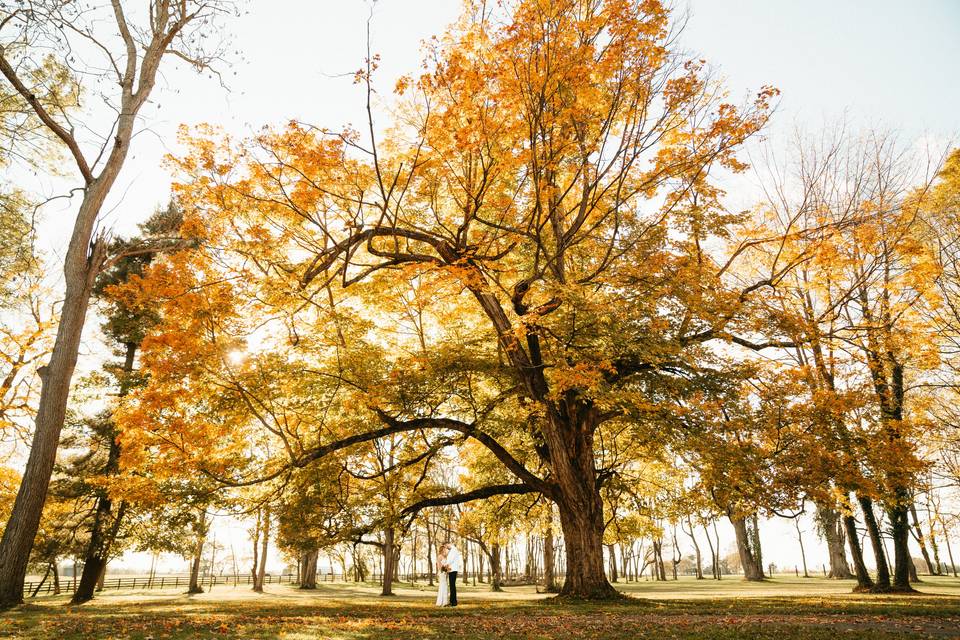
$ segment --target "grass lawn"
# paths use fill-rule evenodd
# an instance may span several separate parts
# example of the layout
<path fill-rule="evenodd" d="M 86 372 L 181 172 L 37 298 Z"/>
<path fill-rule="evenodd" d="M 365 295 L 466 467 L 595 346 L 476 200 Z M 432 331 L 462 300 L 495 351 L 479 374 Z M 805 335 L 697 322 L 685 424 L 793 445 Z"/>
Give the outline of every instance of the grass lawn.
<path fill-rule="evenodd" d="M 135 638 L 141 640 L 204 638 L 302 640 L 325 637 L 339 640 L 449 638 L 477 639 L 490 638 L 539 639 L 570 638 L 608 639 L 621 638 L 767 638 L 779 640 L 826 638 L 960 638 L 960 579 L 926 577 L 919 596 L 867 596 L 850 594 L 852 583 L 789 577 L 752 585 L 731 577 L 720 582 L 685 579 L 663 583 L 646 582 L 618 585 L 632 597 L 623 603 L 595 605 L 556 602 L 528 587 L 512 588 L 501 594 L 491 594 L 481 586 L 463 588 L 459 609 L 432 607 L 433 592 L 424 586 L 402 585 L 393 598 L 379 598 L 375 585 L 324 584 L 315 592 L 304 592 L 287 585 L 273 585 L 266 594 L 253 594 L 248 587 L 218 586 L 210 593 L 190 597 L 172 590 L 110 592 L 83 606 L 70 607 L 65 596 L 39 598 L 16 610 L 0 614 L 0 638 L 72 640 L 82 638 Z"/>

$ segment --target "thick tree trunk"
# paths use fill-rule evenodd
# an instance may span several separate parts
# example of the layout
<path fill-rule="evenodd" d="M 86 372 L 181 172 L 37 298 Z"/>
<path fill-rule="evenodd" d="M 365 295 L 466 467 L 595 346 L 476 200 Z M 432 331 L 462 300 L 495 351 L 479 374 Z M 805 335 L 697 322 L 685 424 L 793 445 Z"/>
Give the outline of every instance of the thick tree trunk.
<path fill-rule="evenodd" d="M 829 557 L 830 569 L 827 577 L 834 579 L 849 579 L 853 577 L 845 553 L 845 537 L 844 530 L 845 526 L 841 520 L 841 514 L 833 508 L 817 503 L 816 508 L 816 516 L 819 530 L 827 544 Z"/>
<path fill-rule="evenodd" d="M 859 496 L 858 501 L 864 516 L 864 521 L 874 554 L 877 573 L 876 581 L 873 587 L 874 591 L 887 591 L 891 588 L 889 569 L 884 550 L 881 532 L 873 508 L 872 500 L 865 496 Z"/>
<path fill-rule="evenodd" d="M 734 528 L 737 548 L 744 574 L 744 579 L 750 581 L 762 581 L 765 577 L 760 563 L 761 561 L 756 549 L 752 548 L 751 541 L 752 535 L 748 531 L 748 527 L 746 519 L 742 517 L 735 517 L 730 514 L 729 519 Z"/>
<path fill-rule="evenodd" d="M 887 509 L 894 546 L 894 570 L 893 589 L 897 591 L 914 591 L 910 585 L 911 567 L 915 570 L 909 548 L 909 526 L 908 517 L 910 498 L 906 489 L 897 489 L 895 493 L 896 502 Z"/>
<path fill-rule="evenodd" d="M 313 550 L 305 553 L 301 571 L 300 589 L 317 589 L 317 565 L 319 554 L 319 550 Z"/>
<path fill-rule="evenodd" d="M 576 430 L 577 435 L 569 435 L 570 442 L 551 444 L 551 459 L 555 462 L 552 466 L 557 476 L 557 503 L 565 544 L 566 576 L 560 595 L 583 599 L 608 599 L 620 596 L 607 580 L 604 569 L 603 546 L 603 503 L 597 485 L 593 454 L 592 429 L 586 419 Z M 567 434 L 574 429 L 566 429 Z"/>
<path fill-rule="evenodd" d="M 615 596 L 616 592 L 607 580 L 603 564 L 601 523 L 597 521 L 594 513 L 560 507 L 560 519 L 565 541 L 566 577 L 560 595 L 586 599 L 607 599 Z"/>
<path fill-rule="evenodd" d="M 502 591 L 501 547 L 498 542 L 490 545 L 489 560 L 490 558 L 491 587 L 491 591 L 498 592 Z"/>

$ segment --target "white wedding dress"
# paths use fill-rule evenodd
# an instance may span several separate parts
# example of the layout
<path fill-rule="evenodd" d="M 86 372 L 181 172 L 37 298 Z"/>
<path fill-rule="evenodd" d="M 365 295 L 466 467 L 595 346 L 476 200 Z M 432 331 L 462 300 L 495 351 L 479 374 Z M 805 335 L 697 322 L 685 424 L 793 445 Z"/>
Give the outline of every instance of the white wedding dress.
<path fill-rule="evenodd" d="M 438 580 L 439 584 L 436 605 L 441 607 L 449 605 L 449 581 L 447 572 L 438 572 Z"/>

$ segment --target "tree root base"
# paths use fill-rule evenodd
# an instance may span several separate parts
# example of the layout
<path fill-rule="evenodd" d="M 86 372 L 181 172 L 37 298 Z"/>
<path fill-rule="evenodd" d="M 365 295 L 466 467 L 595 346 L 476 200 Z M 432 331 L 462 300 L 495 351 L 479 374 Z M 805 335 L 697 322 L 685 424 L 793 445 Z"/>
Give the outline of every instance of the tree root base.
<path fill-rule="evenodd" d="M 597 602 L 624 602 L 632 599 L 628 596 L 608 585 L 606 588 L 601 587 L 590 591 L 573 593 L 565 592 L 562 588 L 558 595 L 550 599 L 551 602 L 562 603 Z"/>
<path fill-rule="evenodd" d="M 876 585 L 868 586 L 858 586 L 851 592 L 856 593 L 882 595 L 888 594 L 899 595 L 921 595 L 921 593 L 911 587 L 881 586 Z"/>

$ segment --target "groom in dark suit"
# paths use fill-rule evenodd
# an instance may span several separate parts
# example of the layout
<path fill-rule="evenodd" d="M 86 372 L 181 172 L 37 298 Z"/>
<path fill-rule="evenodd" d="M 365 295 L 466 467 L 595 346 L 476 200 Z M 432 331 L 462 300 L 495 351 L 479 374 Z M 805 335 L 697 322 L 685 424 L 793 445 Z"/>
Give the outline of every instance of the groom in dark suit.
<path fill-rule="evenodd" d="M 452 543 L 446 543 L 449 549 L 446 562 L 449 567 L 447 574 L 447 578 L 449 582 L 449 602 L 450 606 L 458 606 L 457 593 L 457 579 L 458 575 L 463 569 L 463 560 L 460 553 Z"/>

